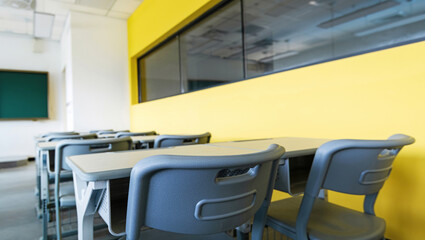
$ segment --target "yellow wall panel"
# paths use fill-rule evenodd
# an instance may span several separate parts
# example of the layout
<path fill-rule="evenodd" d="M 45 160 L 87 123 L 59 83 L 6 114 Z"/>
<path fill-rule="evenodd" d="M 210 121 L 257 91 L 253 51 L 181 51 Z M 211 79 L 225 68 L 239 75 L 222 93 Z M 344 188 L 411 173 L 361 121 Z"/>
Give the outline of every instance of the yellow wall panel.
<path fill-rule="evenodd" d="M 379 196 L 376 208 L 377 214 L 387 220 L 387 237 L 394 239 L 421 239 L 425 234 L 425 137 L 425 41 L 403 46 L 343 59 L 212 88 L 131 106 L 131 131 L 155 130 L 160 133 L 198 133 L 208 131 L 212 132 L 212 141 L 288 136 L 330 138 L 385 138 L 395 133 L 404 133 L 414 136 L 417 140 L 415 144 L 405 148 L 396 160 L 392 174 Z M 203 12 L 214 1 L 182 1 L 196 5 L 184 5 L 178 13 L 172 12 L 167 3 L 174 4 L 175 1 L 159 1 L 162 5 L 146 0 L 129 20 L 129 44 L 130 62 L 135 57 L 162 37 L 173 31 L 178 24 Z M 357 209 L 362 209 L 362 198 L 330 193 L 331 201 Z M 140 20 L 156 14 L 163 16 L 159 31 Z M 136 77 L 132 75 L 132 92 L 137 95 Z M 136 66 L 132 65 L 131 70 L 135 71 Z"/>

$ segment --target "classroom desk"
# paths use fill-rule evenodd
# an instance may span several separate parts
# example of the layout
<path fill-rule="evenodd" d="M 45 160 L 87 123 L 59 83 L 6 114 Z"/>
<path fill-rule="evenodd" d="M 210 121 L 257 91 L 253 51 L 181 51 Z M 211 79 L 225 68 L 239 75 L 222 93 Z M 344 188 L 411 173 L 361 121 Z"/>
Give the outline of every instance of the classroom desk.
<path fill-rule="evenodd" d="M 48 180 L 48 171 L 47 166 L 49 166 L 51 172 L 54 172 L 54 151 L 58 142 L 49 142 L 41 141 L 36 143 L 36 166 L 37 186 L 39 194 L 39 199 L 40 203 L 38 204 L 40 210 L 42 207 L 41 202 L 44 198 L 48 197 L 48 182 L 46 182 L 46 177 Z M 140 144 L 148 148 L 154 143 L 155 139 L 158 135 L 152 135 L 148 136 L 130 136 L 134 144 Z"/>
<path fill-rule="evenodd" d="M 108 225 L 109 231 L 114 235 L 120 235 L 125 229 L 125 219 L 129 178 L 133 166 L 142 159 L 150 156 L 164 154 L 197 156 L 210 155 L 214 156 L 247 154 L 265 150 L 269 145 L 274 143 L 284 146 L 286 151 L 280 162 L 278 175 L 275 188 L 293 194 L 294 190 L 301 191 L 307 177 L 315 151 L 319 146 L 330 140 L 324 139 L 294 138 L 277 138 L 273 139 L 267 139 L 247 141 L 228 142 L 183 146 L 167 148 L 105 153 L 73 156 L 69 157 L 66 161 L 73 171 L 78 223 L 78 239 L 93 239 L 93 216 L 97 211 Z"/>

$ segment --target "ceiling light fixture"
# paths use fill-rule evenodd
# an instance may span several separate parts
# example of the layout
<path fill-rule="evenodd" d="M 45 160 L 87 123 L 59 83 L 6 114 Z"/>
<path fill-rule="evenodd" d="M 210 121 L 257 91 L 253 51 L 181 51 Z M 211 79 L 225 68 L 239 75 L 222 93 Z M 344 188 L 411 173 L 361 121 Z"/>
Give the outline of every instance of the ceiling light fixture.
<path fill-rule="evenodd" d="M 400 4 L 401 3 L 391 0 L 386 0 L 388 1 L 381 2 L 377 4 L 364 8 L 362 8 L 353 12 L 347 14 L 321 23 L 316 27 L 318 27 L 326 29 L 355 20 L 377 12 L 385 10 L 391 8 Z"/>
<path fill-rule="evenodd" d="M 425 20 L 425 15 L 421 14 L 423 15 L 419 15 L 412 17 L 411 17 L 397 21 L 374 28 L 359 32 L 355 33 L 354 35 L 357 37 L 361 37 L 369 35 L 387 30 L 406 25 L 424 20 Z"/>
<path fill-rule="evenodd" d="M 38 12 L 34 12 L 34 37 L 39 38 L 49 38 L 51 37 L 54 20 L 55 16 L 54 14 Z"/>
<path fill-rule="evenodd" d="M 299 52 L 297 51 L 285 51 L 287 52 L 278 53 L 274 55 L 260 59 L 259 61 L 262 62 L 268 62 L 277 60 L 285 58 L 299 54 Z"/>

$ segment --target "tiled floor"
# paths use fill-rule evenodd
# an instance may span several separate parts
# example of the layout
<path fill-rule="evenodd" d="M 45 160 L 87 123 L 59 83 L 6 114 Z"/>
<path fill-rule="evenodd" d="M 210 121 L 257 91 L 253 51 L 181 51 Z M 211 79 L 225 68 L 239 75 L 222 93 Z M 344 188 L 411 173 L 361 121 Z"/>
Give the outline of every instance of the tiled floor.
<path fill-rule="evenodd" d="M 42 220 L 37 218 L 35 209 L 36 197 L 34 194 L 35 180 L 35 166 L 34 162 L 29 162 L 27 165 L 19 167 L 3 169 L 0 169 L 0 239 L 5 240 L 39 240 L 42 235 Z M 75 212 L 67 211 L 65 213 L 65 230 L 76 226 Z M 95 233 L 95 239 L 114 239 L 109 233 L 106 228 L 105 230 L 100 230 Z M 54 223 L 49 223 L 49 233 L 54 233 Z M 64 239 L 68 240 L 77 239 L 77 236 L 71 236 Z M 71 219 L 66 217 L 72 215 Z M 71 222 L 75 222 L 72 224 L 66 224 Z"/>

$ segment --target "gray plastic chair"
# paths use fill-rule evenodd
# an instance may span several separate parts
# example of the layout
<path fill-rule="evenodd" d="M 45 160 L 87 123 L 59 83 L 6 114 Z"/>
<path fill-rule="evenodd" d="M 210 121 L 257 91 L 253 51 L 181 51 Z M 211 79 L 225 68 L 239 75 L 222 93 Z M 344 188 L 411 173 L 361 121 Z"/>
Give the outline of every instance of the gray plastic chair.
<path fill-rule="evenodd" d="M 98 131 L 97 134 L 98 135 L 111 134 L 115 134 L 121 132 L 131 132 L 128 130 L 121 130 L 117 131 L 109 130 L 100 130 L 102 131 Z"/>
<path fill-rule="evenodd" d="M 81 135 L 77 134 L 78 135 L 53 135 L 47 138 L 46 141 L 49 142 L 54 142 L 66 140 L 77 140 L 90 139 L 94 139 L 98 138 L 96 134 L 85 134 Z M 54 169 L 53 165 L 54 161 L 50 161 L 56 158 L 53 151 L 49 151 L 48 162 L 47 160 L 48 166 L 45 167 L 47 167 L 49 176 L 48 177 L 49 183 L 52 183 L 55 177 L 54 176 Z M 70 172 L 66 172 L 68 173 L 62 174 L 61 180 L 63 181 L 72 180 L 72 173 Z"/>
<path fill-rule="evenodd" d="M 112 129 L 104 129 L 100 130 L 92 130 L 88 132 L 90 133 L 97 133 L 103 131 L 115 131 Z"/>
<path fill-rule="evenodd" d="M 158 134 L 154 131 L 150 131 L 146 132 L 119 132 L 115 134 L 115 138 L 125 137 L 140 136 L 149 136 L 156 135 Z M 144 144 L 137 141 L 135 142 L 133 142 L 133 149 L 143 149 L 147 148 Z"/>
<path fill-rule="evenodd" d="M 159 155 L 146 158 L 139 161 L 131 171 L 126 222 L 126 237 L 131 240 L 139 239 L 140 235 L 142 240 L 157 239 L 232 239 L 224 232 L 235 228 L 243 224 L 253 217 L 259 208 L 268 206 L 276 175 L 278 161 L 285 151 L 283 147 L 276 145 L 272 145 L 265 151 L 246 155 L 224 156 L 185 156 Z M 152 228 L 151 230 L 139 231 L 145 226 Z"/>
<path fill-rule="evenodd" d="M 72 132 L 51 132 L 44 134 L 40 135 L 41 138 L 44 138 L 52 136 L 61 135 L 78 135 L 79 133 L 71 131 Z"/>
<path fill-rule="evenodd" d="M 130 136 L 128 137 L 135 136 L 145 136 L 156 135 L 158 134 L 154 131 L 150 131 L 146 132 L 118 132 L 115 134 L 115 138 L 125 137 Z"/>
<path fill-rule="evenodd" d="M 159 148 L 176 146 L 185 145 L 198 144 L 202 144 L 209 143 L 211 136 L 211 135 L 208 131 L 207 133 L 196 135 L 159 135 L 155 140 L 154 144 L 154 148 Z"/>
<path fill-rule="evenodd" d="M 304 195 L 278 201 L 271 203 L 268 212 L 268 216 L 265 223 L 270 227 L 293 239 L 301 240 L 316 239 L 370 240 L 383 239 L 386 225 L 384 219 L 375 216 L 374 207 L 378 193 L 391 172 L 393 161 L 403 146 L 411 144 L 416 140 L 409 136 L 398 134 L 392 136 L 387 140 L 336 140 L 324 144 L 317 150 L 308 179 Z M 364 212 L 360 212 L 330 203 L 317 197 L 321 188 L 354 195 L 365 195 L 364 206 Z M 264 222 L 259 222 L 254 223 L 252 235 L 253 240 L 262 239 Z"/>
<path fill-rule="evenodd" d="M 77 134 L 75 135 L 54 135 L 47 137 L 46 141 L 49 142 L 54 142 L 64 140 L 68 140 L 72 139 L 76 140 L 89 139 L 93 139 L 97 138 L 97 135 L 95 134 L 83 134 L 81 135 Z"/>
<path fill-rule="evenodd" d="M 66 207 L 72 207 L 76 206 L 73 185 L 69 185 L 65 190 L 61 190 L 61 173 L 64 171 L 69 171 L 72 169 L 66 164 L 65 159 L 70 156 L 76 155 L 98 153 L 116 151 L 130 150 L 132 146 L 132 141 L 130 137 L 115 139 L 116 138 L 108 139 L 79 140 L 67 140 L 59 142 L 55 149 L 55 201 L 56 221 L 57 239 L 61 239 L 61 224 L 60 209 Z"/>

